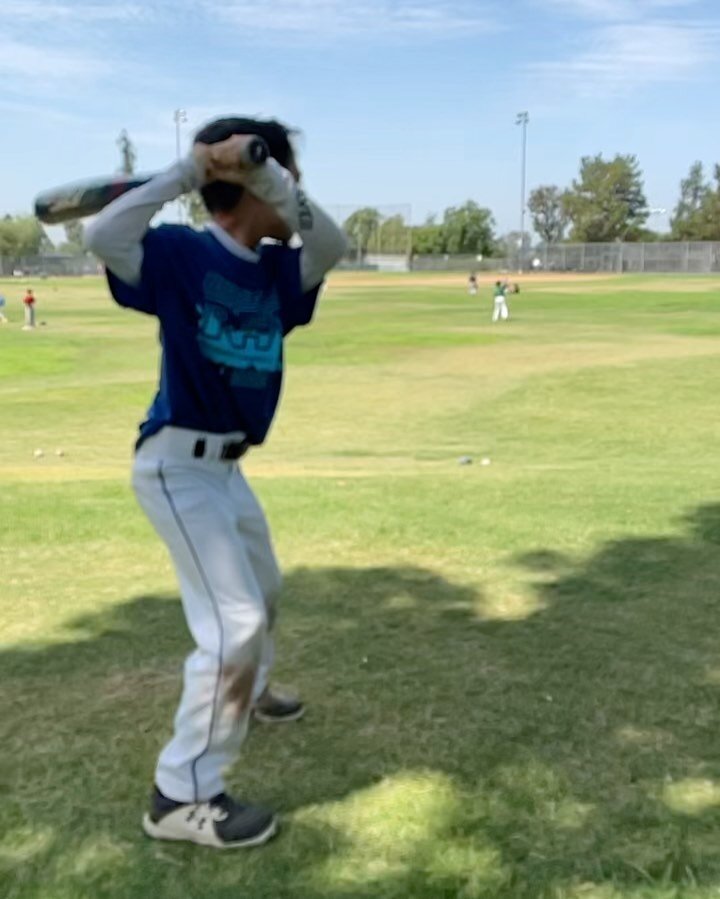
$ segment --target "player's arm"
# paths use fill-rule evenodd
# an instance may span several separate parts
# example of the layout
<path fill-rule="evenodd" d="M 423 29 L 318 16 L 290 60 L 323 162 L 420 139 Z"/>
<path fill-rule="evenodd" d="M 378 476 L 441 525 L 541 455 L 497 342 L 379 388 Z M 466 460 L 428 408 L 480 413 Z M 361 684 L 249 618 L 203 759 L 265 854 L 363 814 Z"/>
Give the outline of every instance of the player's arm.
<path fill-rule="evenodd" d="M 301 275 L 303 290 L 309 290 L 319 285 L 327 272 L 339 261 L 346 249 L 346 237 L 327 213 L 305 195 L 298 185 L 295 176 L 271 157 L 262 165 L 250 167 L 241 165 L 248 138 L 243 135 L 234 135 L 224 141 L 209 145 L 199 142 L 194 145 L 193 153 L 205 183 L 217 180 L 238 184 L 272 207 L 293 233 L 297 233 L 304 243 L 301 258 Z"/>
<path fill-rule="evenodd" d="M 344 233 L 327 213 L 311 199 L 303 195 L 306 206 L 306 215 L 301 214 L 298 232 L 303 242 L 303 248 L 301 254 L 301 281 L 304 290 L 308 290 L 321 284 L 327 274 L 340 260 L 347 250 L 347 239 Z"/>
<path fill-rule="evenodd" d="M 332 218 L 299 187 L 292 174 L 271 158 L 264 165 L 248 172 L 244 186 L 257 197 L 272 206 L 293 232 L 298 234 L 303 244 L 300 259 L 302 289 L 307 291 L 319 285 L 328 271 L 334 267 L 346 251 L 347 243 L 345 235 Z"/>
<path fill-rule="evenodd" d="M 84 246 L 101 259 L 112 273 L 125 283 L 134 287 L 140 284 L 144 251 L 143 239 L 148 230 L 151 219 L 166 203 L 199 186 L 201 176 L 195 160 L 192 156 L 176 163 L 144 184 L 126 193 L 105 207 L 85 231 Z"/>

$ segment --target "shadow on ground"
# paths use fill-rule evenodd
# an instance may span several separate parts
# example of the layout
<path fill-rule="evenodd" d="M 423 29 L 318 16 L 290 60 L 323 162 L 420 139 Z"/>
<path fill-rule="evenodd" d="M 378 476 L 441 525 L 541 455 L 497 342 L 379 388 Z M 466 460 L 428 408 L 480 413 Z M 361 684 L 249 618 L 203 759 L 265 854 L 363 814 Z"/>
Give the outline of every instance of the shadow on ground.
<path fill-rule="evenodd" d="M 180 662 L 189 645 L 176 598 L 140 596 L 101 615 L 73 622 L 77 637 L 63 644 L 0 653 L 3 766 L 0 775 L 4 828 L 0 836 L 0 896 L 14 897 L 226 896 L 232 888 L 254 897 L 433 897 L 694 896 L 693 889 L 720 884 L 720 762 L 717 741 L 720 675 L 717 628 L 720 581 L 720 505 L 700 507 L 680 522 L 682 534 L 610 542 L 580 562 L 543 547 L 510 563 L 529 573 L 539 610 L 523 621 L 486 620 L 481 593 L 417 567 L 299 569 L 289 573 L 285 594 L 281 678 L 301 686 L 311 708 L 306 720 L 293 728 L 255 729 L 232 781 L 240 792 L 275 804 L 287 813 L 285 833 L 272 847 L 231 860 L 186 847 L 160 847 L 137 838 L 137 819 L 178 692 Z M 610 892 L 587 893 L 593 883 Z"/>

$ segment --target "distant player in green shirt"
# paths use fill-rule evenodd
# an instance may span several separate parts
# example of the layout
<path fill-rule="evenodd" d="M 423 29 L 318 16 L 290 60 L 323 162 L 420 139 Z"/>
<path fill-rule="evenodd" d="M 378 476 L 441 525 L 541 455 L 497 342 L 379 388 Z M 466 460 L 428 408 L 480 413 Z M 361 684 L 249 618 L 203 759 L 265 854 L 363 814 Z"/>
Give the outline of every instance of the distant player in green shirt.
<path fill-rule="evenodd" d="M 509 319 L 509 312 L 506 301 L 507 283 L 503 284 L 501 281 L 497 281 L 494 290 L 494 308 L 492 321 L 496 322 L 500 319 L 505 320 Z"/>

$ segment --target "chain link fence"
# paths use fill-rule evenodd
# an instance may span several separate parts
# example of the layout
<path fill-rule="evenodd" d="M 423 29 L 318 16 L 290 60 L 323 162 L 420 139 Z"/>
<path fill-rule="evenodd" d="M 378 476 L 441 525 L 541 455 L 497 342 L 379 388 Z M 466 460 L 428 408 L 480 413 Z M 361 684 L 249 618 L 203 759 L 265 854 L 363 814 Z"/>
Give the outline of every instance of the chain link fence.
<path fill-rule="evenodd" d="M 102 270 L 97 260 L 90 254 L 67 255 L 51 253 L 47 254 L 21 257 L 17 258 L 0 257 L 0 277 L 23 276 L 38 277 L 63 276 L 79 276 L 91 274 L 96 274 Z"/>
<path fill-rule="evenodd" d="M 531 271 L 597 273 L 692 273 L 703 274 L 720 273 L 720 242 L 617 243 L 560 244 L 540 247 L 525 252 L 522 256 L 482 258 L 471 256 L 414 256 L 409 260 L 408 269 L 422 271 Z"/>
<path fill-rule="evenodd" d="M 638 273 L 711 273 L 720 272 L 720 242 L 658 242 L 654 243 L 617 243 L 563 244 L 543 247 L 527 256 L 523 268 L 541 268 L 548 271 Z"/>
<path fill-rule="evenodd" d="M 369 217 L 351 217 L 353 213 L 364 211 L 355 207 L 336 207 L 340 212 L 337 219 L 356 225 L 356 237 L 349 236 L 349 249 L 339 267 L 358 270 L 475 272 L 484 271 L 530 271 L 596 273 L 720 273 L 720 242 L 604 243 L 544 245 L 514 258 L 482 257 L 474 255 L 418 255 L 412 253 L 412 234 L 408 207 L 385 207 L 371 229 Z M 68 255 L 53 253 L 12 259 L 0 257 L 0 277 L 21 276 L 39 277 L 92 275 L 103 271 L 92 254 Z M 365 228 L 361 238 L 360 227 Z"/>

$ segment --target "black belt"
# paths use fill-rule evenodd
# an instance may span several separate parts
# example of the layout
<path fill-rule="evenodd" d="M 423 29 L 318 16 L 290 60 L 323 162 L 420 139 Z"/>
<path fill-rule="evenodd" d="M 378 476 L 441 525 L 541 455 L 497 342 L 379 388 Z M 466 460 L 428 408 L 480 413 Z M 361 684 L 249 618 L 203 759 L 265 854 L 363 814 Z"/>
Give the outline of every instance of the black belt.
<path fill-rule="evenodd" d="M 220 456 L 220 460 L 231 461 L 236 460 L 244 456 L 252 444 L 247 437 L 240 441 L 228 441 L 222 445 Z M 199 459 L 205 456 L 207 446 L 205 438 L 199 438 L 196 442 L 193 451 L 193 457 Z"/>

